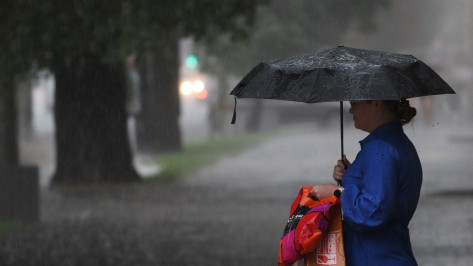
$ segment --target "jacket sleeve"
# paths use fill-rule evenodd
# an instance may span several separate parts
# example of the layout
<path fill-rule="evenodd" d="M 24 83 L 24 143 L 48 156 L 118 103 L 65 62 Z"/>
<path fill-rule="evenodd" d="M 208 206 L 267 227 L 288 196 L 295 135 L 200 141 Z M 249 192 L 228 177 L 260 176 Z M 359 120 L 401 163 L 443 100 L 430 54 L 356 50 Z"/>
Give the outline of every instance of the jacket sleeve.
<path fill-rule="evenodd" d="M 392 148 L 389 144 L 378 141 L 369 144 L 361 156 L 357 157 L 359 171 L 347 171 L 346 174 L 353 174 L 359 176 L 350 176 L 350 178 L 354 178 L 359 180 L 359 182 L 353 182 L 346 186 L 342 196 L 342 208 L 344 221 L 353 229 L 359 231 L 367 231 L 379 229 L 388 223 L 396 211 L 397 201 L 396 197 L 397 193 L 398 171 L 397 167 L 398 161 Z"/>

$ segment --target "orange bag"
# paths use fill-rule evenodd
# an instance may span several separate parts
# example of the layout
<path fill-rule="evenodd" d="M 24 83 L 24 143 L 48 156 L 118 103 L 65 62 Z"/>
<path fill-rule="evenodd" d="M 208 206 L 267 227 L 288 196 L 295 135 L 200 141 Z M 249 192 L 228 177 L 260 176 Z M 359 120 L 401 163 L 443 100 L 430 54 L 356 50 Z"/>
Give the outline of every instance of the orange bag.
<path fill-rule="evenodd" d="M 289 218 L 280 241 L 278 260 L 279 266 L 285 266 L 290 265 L 302 259 L 307 254 L 311 253 L 318 247 L 327 231 L 331 217 L 330 213 L 330 209 L 335 206 L 340 204 L 340 200 L 334 196 L 318 201 L 311 199 L 308 195 L 313 187 L 303 187 L 294 201 L 291 206 Z"/>
<path fill-rule="evenodd" d="M 325 236 L 322 242 L 315 251 L 310 254 L 305 256 L 304 260 L 305 266 L 321 266 L 326 265 L 341 266 L 345 266 L 345 257 L 343 239 L 341 205 L 336 203 L 330 210 L 331 219 L 329 227 Z"/>

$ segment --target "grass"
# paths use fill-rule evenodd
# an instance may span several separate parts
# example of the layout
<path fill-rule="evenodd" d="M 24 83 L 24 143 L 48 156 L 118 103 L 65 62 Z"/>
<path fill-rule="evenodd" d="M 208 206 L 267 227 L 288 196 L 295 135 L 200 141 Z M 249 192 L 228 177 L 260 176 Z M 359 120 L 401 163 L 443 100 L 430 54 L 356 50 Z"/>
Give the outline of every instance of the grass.
<path fill-rule="evenodd" d="M 181 152 L 159 156 L 157 160 L 162 170 L 155 176 L 147 179 L 151 181 L 168 181 L 178 177 L 195 171 L 204 166 L 217 162 L 221 157 L 238 153 L 272 138 L 279 136 L 284 132 L 272 132 L 270 133 L 259 133 L 240 136 L 233 136 L 221 137 L 210 140 L 198 141 L 191 142 L 184 144 L 183 150 Z"/>

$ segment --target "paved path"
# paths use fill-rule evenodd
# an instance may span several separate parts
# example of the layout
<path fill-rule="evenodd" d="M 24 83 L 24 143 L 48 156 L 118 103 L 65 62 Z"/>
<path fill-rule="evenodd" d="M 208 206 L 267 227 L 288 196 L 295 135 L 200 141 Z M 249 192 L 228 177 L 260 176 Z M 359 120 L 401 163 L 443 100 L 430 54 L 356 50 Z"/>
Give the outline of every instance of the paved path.
<path fill-rule="evenodd" d="M 235 157 L 223 159 L 219 164 L 188 177 L 184 183 L 193 186 L 204 185 L 235 190 L 245 194 L 252 202 L 244 209 L 240 210 L 242 216 L 246 217 L 245 222 L 254 234 L 233 236 L 255 250 L 265 250 L 272 256 L 276 255 L 276 244 L 290 203 L 301 186 L 329 182 L 334 161 L 340 155 L 338 127 L 319 129 L 308 126 L 286 137 L 270 141 L 257 148 Z M 473 147 L 473 128 L 469 126 L 453 127 L 449 125 L 437 124 L 426 126 L 414 124 L 405 126 L 405 131 L 410 137 L 418 149 L 424 167 L 424 182 L 420 204 L 410 226 L 413 247 L 420 265 L 470 265 L 473 258 L 473 178 L 470 153 Z M 351 160 L 359 149 L 357 141 L 366 135 L 348 127 L 345 131 L 345 152 Z M 254 248 L 251 239 L 256 236 L 264 236 L 272 241 L 262 243 Z M 257 213 L 259 209 L 265 214 L 257 219 L 245 215 L 249 212 Z M 271 215 L 264 211 L 268 208 L 273 208 Z"/>

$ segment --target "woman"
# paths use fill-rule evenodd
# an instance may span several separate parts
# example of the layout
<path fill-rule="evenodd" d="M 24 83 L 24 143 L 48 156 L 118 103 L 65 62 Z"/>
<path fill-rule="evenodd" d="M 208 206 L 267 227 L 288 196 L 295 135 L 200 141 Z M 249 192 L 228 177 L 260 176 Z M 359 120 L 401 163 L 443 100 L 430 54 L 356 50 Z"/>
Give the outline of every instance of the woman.
<path fill-rule="evenodd" d="M 403 132 L 402 125 L 409 122 L 416 115 L 416 110 L 409 106 L 408 101 L 386 101 L 375 100 L 371 101 L 352 101 L 350 111 L 353 116 L 355 128 L 371 133 L 364 140 L 360 141 L 361 149 L 351 165 L 344 155 L 343 161 L 339 160 L 333 171 L 333 177 L 341 186 L 330 184 L 315 186 L 311 192 L 311 196 L 321 199 L 333 195 L 340 195 L 343 215 L 343 219 L 346 260 L 348 266 L 365 265 L 400 265 L 404 266 L 417 265 L 411 247 L 408 226 L 417 206 L 422 182 L 422 168 L 415 147 Z"/>

